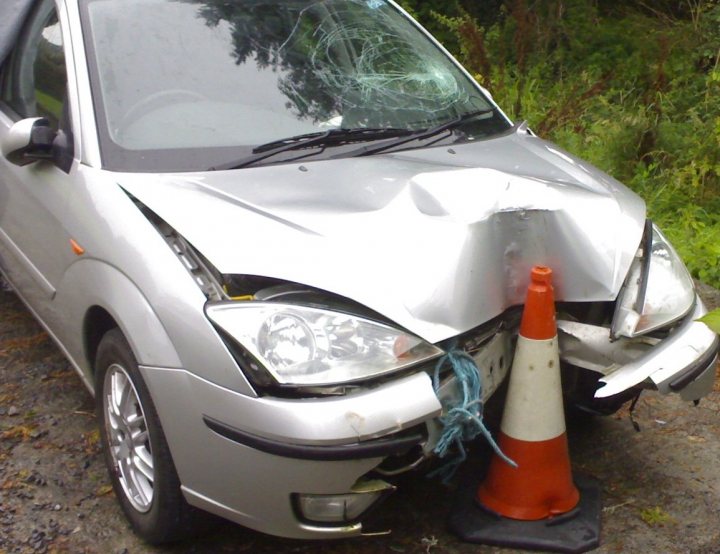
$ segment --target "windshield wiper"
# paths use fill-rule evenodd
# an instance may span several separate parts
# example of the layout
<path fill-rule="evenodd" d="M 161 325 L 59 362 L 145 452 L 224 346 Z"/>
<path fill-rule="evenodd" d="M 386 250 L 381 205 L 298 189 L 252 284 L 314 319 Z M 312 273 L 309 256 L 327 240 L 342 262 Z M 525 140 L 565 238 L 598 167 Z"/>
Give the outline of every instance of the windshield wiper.
<path fill-rule="evenodd" d="M 241 159 L 212 167 L 210 170 L 219 170 L 238 169 L 246 167 L 286 151 L 297 150 L 310 147 L 321 147 L 332 146 L 349 142 L 378 140 L 390 137 L 396 137 L 411 134 L 411 130 L 396 128 L 357 128 L 345 129 L 339 128 L 326 131 L 298 135 L 274 141 L 257 146 L 252 150 L 252 154 Z"/>
<path fill-rule="evenodd" d="M 422 140 L 431 138 L 445 131 L 454 129 L 475 118 L 495 111 L 492 108 L 468 112 L 453 119 L 438 125 L 425 129 L 415 131 L 406 136 L 387 141 L 378 145 L 372 145 L 364 146 L 353 151 L 343 153 L 343 157 L 351 157 L 364 156 L 374 154 L 417 140 Z"/>

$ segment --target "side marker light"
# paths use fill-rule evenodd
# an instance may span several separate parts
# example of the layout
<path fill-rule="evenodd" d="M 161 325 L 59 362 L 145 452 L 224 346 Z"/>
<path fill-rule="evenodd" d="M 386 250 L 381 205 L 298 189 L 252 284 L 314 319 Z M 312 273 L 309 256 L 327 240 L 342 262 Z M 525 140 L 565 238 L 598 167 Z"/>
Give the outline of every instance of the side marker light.
<path fill-rule="evenodd" d="M 74 239 L 70 239 L 70 241 L 71 247 L 73 251 L 77 256 L 81 256 L 85 253 L 85 249 L 78 244 Z"/>

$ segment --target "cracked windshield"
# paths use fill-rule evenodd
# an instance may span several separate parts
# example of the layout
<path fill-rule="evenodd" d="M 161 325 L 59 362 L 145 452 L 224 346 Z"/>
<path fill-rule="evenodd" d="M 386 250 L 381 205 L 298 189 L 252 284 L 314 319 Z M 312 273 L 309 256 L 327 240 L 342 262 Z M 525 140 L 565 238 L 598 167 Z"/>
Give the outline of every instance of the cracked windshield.
<path fill-rule="evenodd" d="M 491 107 L 475 84 L 398 9 L 383 0 L 252 0 L 232 2 L 216 0 L 86 0 L 83 15 L 90 22 L 89 52 L 96 103 L 103 134 L 103 155 L 105 163 L 121 170 L 131 160 L 141 164 L 164 163 L 167 169 L 180 169 L 185 165 L 199 169 L 251 153 L 255 147 L 291 137 L 337 129 L 397 129 L 407 131 L 424 130 L 470 112 L 482 112 L 476 120 L 462 127 L 466 137 L 502 131 L 509 124 L 499 115 L 487 109 Z M 387 138 L 364 135 L 360 140 Z M 159 156 L 146 156 L 147 151 L 156 151 Z M 193 149 L 189 156 L 180 151 Z"/>

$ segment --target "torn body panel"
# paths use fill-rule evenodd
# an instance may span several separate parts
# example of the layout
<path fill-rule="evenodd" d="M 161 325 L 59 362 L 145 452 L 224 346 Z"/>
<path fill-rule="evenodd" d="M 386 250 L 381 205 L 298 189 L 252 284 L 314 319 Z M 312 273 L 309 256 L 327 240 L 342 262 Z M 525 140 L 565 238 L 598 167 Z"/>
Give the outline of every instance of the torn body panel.
<path fill-rule="evenodd" d="M 558 321 L 561 355 L 561 359 L 573 365 L 601 373 L 601 386 L 595 394 L 595 398 L 608 398 L 637 386 L 652 387 L 663 393 L 678 392 L 687 400 L 696 400 L 708 394 L 712 388 L 718 349 L 718 337 L 707 326 L 696 320 L 707 312 L 701 300 L 697 298 L 694 310 L 662 340 L 646 336 L 632 339 L 621 338 L 612 342 L 609 328 L 568 321 Z"/>

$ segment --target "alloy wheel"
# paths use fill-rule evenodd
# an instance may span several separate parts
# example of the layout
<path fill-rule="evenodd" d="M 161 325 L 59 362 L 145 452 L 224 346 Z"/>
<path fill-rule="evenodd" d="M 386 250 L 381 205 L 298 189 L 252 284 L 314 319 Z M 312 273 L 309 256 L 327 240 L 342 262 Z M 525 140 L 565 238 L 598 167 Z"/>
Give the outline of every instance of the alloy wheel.
<path fill-rule="evenodd" d="M 116 476 L 123 491 L 131 504 L 137 511 L 144 513 L 150 510 L 154 496 L 154 462 L 145 415 L 135 387 L 126 370 L 118 364 L 112 364 L 107 370 L 104 382 L 103 401 L 106 418 L 105 427 L 108 439 L 109 449 L 115 468 Z"/>

